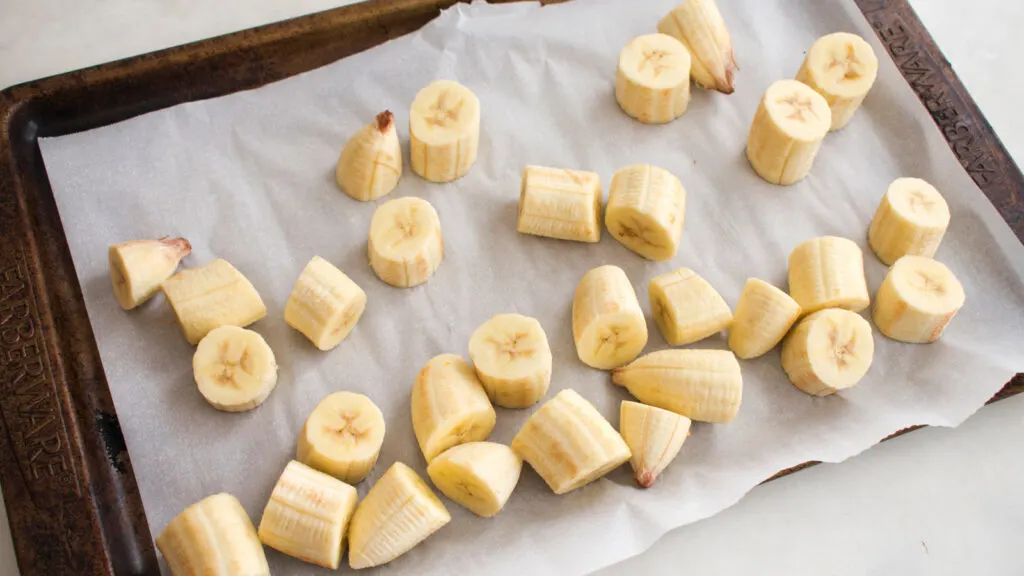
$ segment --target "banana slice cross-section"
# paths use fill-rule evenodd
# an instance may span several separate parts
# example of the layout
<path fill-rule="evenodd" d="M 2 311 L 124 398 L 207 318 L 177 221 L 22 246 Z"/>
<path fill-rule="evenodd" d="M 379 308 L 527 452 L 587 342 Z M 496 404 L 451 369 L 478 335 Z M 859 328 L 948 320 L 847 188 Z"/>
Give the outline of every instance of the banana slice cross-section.
<path fill-rule="evenodd" d="M 484 388 L 472 367 L 462 357 L 452 354 L 441 354 L 431 359 L 418 374 L 412 390 L 411 409 L 413 428 L 419 445 L 428 463 L 444 451 L 456 445 L 468 442 L 485 440 L 494 428 L 496 421 L 496 414 Z"/>
<path fill-rule="evenodd" d="M 896 261 L 890 269 L 876 296 L 872 317 L 880 332 L 889 338 L 908 343 L 928 343 L 936 341 L 943 333 L 948 324 L 965 303 L 965 291 L 954 274 L 947 266 L 933 259 L 921 256 L 904 256 Z"/>
<path fill-rule="evenodd" d="M 534 166 L 527 166 L 523 169 L 518 214 L 517 230 L 521 233 L 580 242 L 599 242 L 601 234 L 600 222 L 602 199 L 602 193 L 599 176 L 592 172 Z"/>
<path fill-rule="evenodd" d="M 831 109 L 831 131 L 841 129 L 849 122 L 873 85 L 877 75 L 878 61 L 871 46 L 861 37 L 850 33 L 841 32 L 826 35 L 820 38 L 813 44 L 795 78 L 811 87 L 825 98 Z"/>
<path fill-rule="evenodd" d="M 870 324 L 858 314 L 845 309 L 831 308 L 819 311 L 804 318 L 784 339 L 782 349 L 782 366 L 792 383 L 801 390 L 811 395 L 824 396 L 853 386 L 859 382 L 867 372 L 873 359 L 874 345 Z"/>
<path fill-rule="evenodd" d="M 374 200 L 391 192 L 397 185 L 402 173 L 402 154 L 393 115 L 390 111 L 384 111 L 377 115 L 374 121 L 362 128 L 347 142 L 342 151 L 336 167 L 336 180 L 341 190 L 354 199 L 362 201 Z"/>
<path fill-rule="evenodd" d="M 147 301 L 159 291 L 161 284 L 175 273 L 181 260 L 191 252 L 191 244 L 183 238 L 164 238 L 156 240 L 142 240 L 126 242 L 110 246 L 108 250 L 109 269 L 114 295 L 123 309 L 130 310 Z"/>
<path fill-rule="evenodd" d="M 856 243 L 849 239 L 831 236 L 824 236 L 801 242 L 790 254 L 788 263 L 789 293 L 800 306 L 805 315 L 821 309 L 836 307 L 858 312 L 868 307 L 870 302 L 864 270 L 863 253 Z"/>
<path fill-rule="evenodd" d="M 582 362 L 592 367 L 605 370 L 620 366 L 635 358 L 642 351 L 648 340 L 647 325 L 632 285 L 622 269 L 610 264 L 592 269 L 584 275 L 576 289 L 572 309 L 572 322 L 573 336 L 578 356 Z"/>
<path fill-rule="evenodd" d="M 440 221 L 437 212 L 428 201 L 414 197 L 405 197 L 391 200 L 379 206 L 372 217 L 368 242 L 369 262 L 376 275 L 383 281 L 395 287 L 412 287 L 425 283 L 441 264 L 444 252 Z"/>
<path fill-rule="evenodd" d="M 750 278 L 745 284 L 738 301 L 729 332 L 729 348 L 741 359 L 751 359 L 765 354 L 778 344 L 803 312 L 800 306 L 792 297 L 776 287 L 760 279 Z"/>
<path fill-rule="evenodd" d="M 184 270 L 164 281 L 161 287 L 189 343 L 195 345 L 213 329 L 227 325 L 245 327 L 265 317 L 266 308 L 257 291 L 245 276 L 224 259 L 217 259 L 205 265 Z"/>
<path fill-rule="evenodd" d="M 226 492 L 210 496 L 187 508 L 173 519 L 156 539 L 156 544 L 173 575 L 178 576 L 202 575 L 207 576 L 270 576 L 270 571 L 263 548 L 251 521 L 238 499 Z"/>
<path fill-rule="evenodd" d="M 683 229 L 684 222 L 686 193 L 679 179 L 664 169 L 644 164 L 637 164 L 618 170 L 613 177 L 605 213 L 605 223 L 612 236 L 626 247 L 647 259 L 658 261 L 668 260 L 675 256 Z"/>
<path fill-rule="evenodd" d="M 677 118 L 685 112 L 690 99 L 690 72 L 691 62 L 690 53 L 680 41 L 666 34 L 656 33 L 635 37 L 620 52 L 616 77 L 615 90 L 616 100 L 626 114 L 646 124 L 664 124 Z"/>
<path fill-rule="evenodd" d="M 950 223 L 950 211 L 942 195 L 929 182 L 916 178 L 898 178 L 890 184 L 873 217 L 868 230 L 869 245 L 882 262 L 889 266 L 904 255 L 924 256 L 930 258 L 934 256 Z"/>
<path fill-rule="evenodd" d="M 350 484 L 355 484 L 361 481 L 369 474 L 376 462 L 384 439 L 386 429 L 383 413 L 366 395 L 346 391 L 334 393 L 326 397 L 316 406 L 307 419 L 299 435 L 296 451 L 296 460 Z"/>
<path fill-rule="evenodd" d="M 674 347 L 699 341 L 728 328 L 733 320 L 732 312 L 726 302 L 706 280 L 688 268 L 684 268 L 653 278 L 649 284 L 649 298 L 655 321 L 666 341 Z"/>
<path fill-rule="evenodd" d="M 725 94 L 731 94 L 734 90 L 734 75 L 737 68 L 734 57 L 730 34 L 714 0 L 685 0 L 668 13 L 658 24 L 658 31 L 672 36 L 682 42 L 690 52 L 692 60 L 690 74 L 696 84 L 701 88 L 716 90 Z"/>
<path fill-rule="evenodd" d="M 314 256 L 301 273 L 285 306 L 284 318 L 286 323 L 302 333 L 320 350 L 330 350 L 346 338 L 363 314 L 366 304 L 366 294 L 359 286 L 340 270 L 322 258 Z"/>
<path fill-rule="evenodd" d="M 804 178 L 810 171 L 821 144 L 831 125 L 831 111 L 825 98 L 806 85 L 795 80 L 780 80 L 771 85 L 767 90 L 756 111 L 747 142 L 746 154 L 751 165 L 761 178 L 772 184 L 791 185 Z"/>
<path fill-rule="evenodd" d="M 546 335 L 540 323 L 536 319 L 517 314 L 498 314 L 473 331 L 469 344 L 469 353 L 478 377 L 492 402 L 504 408 L 524 408 L 532 405 L 545 395 L 550 384 L 552 369 L 552 355 Z"/>
<path fill-rule="evenodd" d="M 209 404 L 219 410 L 231 412 L 247 411 L 259 406 L 273 392 L 277 382 L 277 366 L 273 352 L 262 336 L 253 331 L 233 326 L 222 326 L 211 331 L 200 341 L 193 358 L 194 377 L 199 391 Z"/>
<path fill-rule="evenodd" d="M 410 159 L 412 170 L 426 180 L 439 183 L 453 181 L 465 175 L 476 161 L 480 128 L 480 102 L 476 95 L 468 88 L 454 81 L 440 80 L 431 83 L 418 92 L 411 106 L 410 117 Z"/>
<path fill-rule="evenodd" d="M 620 433 L 632 453 L 631 462 L 637 484 L 644 488 L 650 487 L 661 473 L 678 454 L 688 436 L 691 425 L 690 419 L 667 410 L 631 401 L 623 401 L 620 410 Z"/>
<path fill-rule="evenodd" d="M 427 468 L 427 473 L 436 487 L 446 496 L 481 517 L 493 517 L 501 511 L 518 482 L 523 461 L 508 446 L 491 442 L 471 442 L 450 448 L 432 461 Z"/>

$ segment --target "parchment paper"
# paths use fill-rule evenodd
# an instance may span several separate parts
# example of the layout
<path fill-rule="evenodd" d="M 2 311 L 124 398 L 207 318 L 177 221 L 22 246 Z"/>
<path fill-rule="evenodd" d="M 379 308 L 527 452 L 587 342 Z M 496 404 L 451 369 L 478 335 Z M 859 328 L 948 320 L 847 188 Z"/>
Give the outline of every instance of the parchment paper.
<path fill-rule="evenodd" d="M 471 330 L 495 313 L 514 311 L 539 318 L 549 337 L 555 360 L 551 393 L 574 387 L 617 425 L 619 402 L 628 395 L 576 359 L 570 328 L 570 302 L 577 282 L 589 268 L 610 262 L 625 268 L 648 314 L 647 281 L 682 265 L 698 270 L 733 306 L 747 276 L 760 277 L 785 288 L 787 255 L 798 242 L 824 233 L 851 237 L 864 247 L 869 287 L 875 292 L 887 271 L 866 246 L 866 226 L 889 182 L 899 176 L 920 176 L 939 186 L 952 210 L 952 224 L 937 257 L 952 268 L 966 287 L 967 304 L 938 343 L 926 346 L 899 344 L 876 334 L 876 356 L 870 372 L 857 387 L 830 398 L 812 398 L 791 387 L 780 367 L 778 351 L 742 364 L 745 390 L 739 417 L 729 425 L 698 424 L 675 462 L 649 491 L 634 489 L 628 465 L 580 491 L 556 498 L 528 466 L 502 515 L 484 520 L 449 502 L 453 522 L 391 566 L 412 573 L 565 574 L 593 570 L 642 551 L 666 531 L 722 511 L 768 475 L 806 460 L 842 461 L 909 424 L 957 426 L 1024 366 L 1024 250 L 960 165 L 852 2 L 808 0 L 721 0 L 741 69 L 733 96 L 695 90 L 688 113 L 668 126 L 643 126 L 620 112 L 612 94 L 617 53 L 630 38 L 651 31 L 676 0 L 625 1 L 579 0 L 544 8 L 531 4 L 458 6 L 414 34 L 337 63 L 254 91 L 179 106 L 87 132 L 40 142 L 154 536 L 184 507 L 218 490 L 236 494 L 257 524 L 272 486 L 293 452 L 297 433 L 310 410 L 330 391 L 352 390 L 368 394 L 387 415 L 387 435 L 377 467 L 359 488 L 361 495 L 397 459 L 425 471 L 411 428 L 408 395 L 416 373 L 429 358 L 444 351 L 465 354 Z M 118 308 L 109 285 L 105 250 L 110 243 L 169 234 L 187 237 L 194 246 L 188 267 L 223 256 L 246 274 L 263 296 L 270 314 L 252 327 L 266 337 L 280 362 L 280 384 L 264 405 L 248 414 L 225 414 L 208 407 L 194 387 L 188 346 L 162 296 L 130 314 Z M 597 171 L 606 187 L 614 170 L 634 162 L 649 162 L 678 174 L 688 192 L 686 225 L 678 255 L 671 263 L 647 263 L 607 236 L 597 246 L 524 236 L 515 231 L 520 170 L 528 163 Z M 882 62 L 877 83 L 852 124 L 828 137 L 809 178 L 790 188 L 770 186 L 752 173 L 742 152 L 757 102 L 771 81 L 793 75 L 816 37 L 838 30 L 858 32 L 872 43 Z M 410 103 L 418 88 L 437 78 L 457 79 L 479 94 L 483 111 L 479 161 L 466 177 L 450 185 L 429 184 L 407 170 L 396 192 L 375 203 L 359 203 L 343 195 L 333 184 L 334 163 L 345 140 L 383 108 L 393 109 L 404 141 Z M 447 258 L 427 285 L 404 291 L 377 281 L 366 261 L 366 236 L 376 204 L 405 194 L 425 197 L 439 210 Z M 350 337 L 334 351 L 323 354 L 283 322 L 283 308 L 298 273 L 315 253 L 335 263 L 368 292 L 368 310 Z M 508 443 L 532 410 L 500 410 L 492 440 Z M 269 550 L 274 574 L 327 573 Z M 652 321 L 647 352 L 666 346 Z M 725 339 L 716 337 L 699 345 L 723 348 Z"/>

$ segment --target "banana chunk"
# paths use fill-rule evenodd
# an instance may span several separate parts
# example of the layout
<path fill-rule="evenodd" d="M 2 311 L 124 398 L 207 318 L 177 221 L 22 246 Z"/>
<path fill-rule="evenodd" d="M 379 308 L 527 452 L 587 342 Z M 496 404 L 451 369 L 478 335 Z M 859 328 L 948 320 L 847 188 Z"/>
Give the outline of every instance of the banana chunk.
<path fill-rule="evenodd" d="M 256 332 L 234 326 L 222 326 L 211 331 L 200 341 L 193 358 L 194 377 L 199 391 L 209 404 L 218 410 L 236 412 L 251 410 L 266 400 L 277 385 L 277 364 L 272 350 L 263 338 Z"/>
<path fill-rule="evenodd" d="M 123 309 L 130 310 L 147 301 L 159 291 L 161 284 L 175 273 L 181 260 L 191 252 L 191 244 L 183 238 L 170 239 L 166 237 L 155 240 L 142 240 L 126 242 L 110 246 L 108 250 L 110 277 L 115 297 Z"/>
<path fill-rule="evenodd" d="M 651 307 L 657 326 L 668 344 L 678 346 L 700 341 L 729 327 L 733 320 L 733 314 L 727 303 L 707 281 L 693 271 L 687 268 L 683 268 L 654 278 L 649 282 L 649 295 Z"/>
<path fill-rule="evenodd" d="M 173 519 L 156 539 L 156 544 L 173 575 L 182 576 L 194 575 L 215 576 L 270 576 L 270 571 L 263 548 L 251 521 L 241 504 L 233 495 L 220 493 L 208 497 L 187 508 Z"/>
<path fill-rule="evenodd" d="M 831 111 L 825 98 L 806 85 L 795 80 L 780 80 L 769 86 L 759 105 L 752 123 L 747 143 L 746 154 L 751 165 L 761 178 L 772 184 L 791 185 L 804 178 L 810 171 L 821 144 L 832 123 Z"/>
<path fill-rule="evenodd" d="M 262 544 L 309 563 L 332 569 L 338 568 L 348 525 L 357 503 L 358 495 L 355 488 L 339 480 L 294 460 L 288 463 L 278 480 L 263 513 L 257 533 Z"/>
<path fill-rule="evenodd" d="M 307 419 L 299 435 L 296 450 L 296 459 L 300 462 L 349 484 L 359 483 L 369 474 L 376 462 L 385 436 L 386 428 L 382 412 L 369 398 L 361 394 L 343 391 L 328 395 L 316 406 Z"/>
<path fill-rule="evenodd" d="M 189 343 L 195 345 L 213 329 L 226 325 L 244 327 L 266 317 L 266 308 L 257 291 L 245 276 L 224 259 L 217 259 L 205 265 L 184 270 L 164 281 L 161 287 Z"/>
<path fill-rule="evenodd" d="M 690 99 L 690 74 L 691 62 L 690 53 L 680 41 L 666 34 L 654 33 L 633 38 L 620 52 L 616 77 L 615 94 L 617 102 L 626 114 L 645 124 L 664 124 L 676 119 L 685 112 Z"/>
<path fill-rule="evenodd" d="M 673 412 L 659 408 L 631 401 L 623 401 L 620 410 L 620 433 L 632 453 L 631 464 L 637 484 L 644 488 L 650 487 L 665 468 L 675 459 L 689 434 L 691 420 Z"/>
<path fill-rule="evenodd" d="M 543 404 L 527 421 L 514 438 L 511 445 L 512 449 L 533 468 L 556 494 L 563 494 L 581 487 L 600 478 L 630 459 L 630 450 L 622 438 L 593 405 L 572 389 L 565 389 Z"/>
<path fill-rule="evenodd" d="M 369 201 L 382 197 L 395 189 L 402 175 L 402 154 L 392 112 L 386 110 L 378 114 L 374 121 L 365 126 L 349 139 L 342 151 L 336 166 L 336 183 L 348 196 L 361 201 Z"/>
<path fill-rule="evenodd" d="M 674 349 L 654 352 L 646 355 L 627 365 L 611 371 L 613 383 L 624 387 L 641 402 L 676 413 L 696 421 L 727 423 L 734 419 L 742 402 L 742 376 L 738 361 L 732 352 L 720 350 L 702 349 Z"/>
<path fill-rule="evenodd" d="M 761 356 L 776 346 L 783 338 L 802 313 L 800 305 L 789 295 L 772 285 L 759 279 L 751 278 L 746 282 L 739 298 L 730 328 L 728 341 L 729 347 L 739 359 L 749 359 Z"/>
<path fill-rule="evenodd" d="M 605 223 L 612 236 L 626 247 L 647 259 L 658 261 L 669 260 L 675 256 L 681 236 L 684 222 L 686 193 L 680 181 L 668 171 L 647 164 L 637 164 L 619 170 L 614 174 L 605 213 Z"/>
<path fill-rule="evenodd" d="M 484 388 L 472 367 L 462 357 L 452 354 L 441 354 L 431 359 L 418 374 L 412 390 L 411 403 L 412 424 L 419 445 L 428 463 L 447 449 L 462 443 L 485 440 L 494 428 L 496 421 L 496 414 Z"/>
<path fill-rule="evenodd" d="M 704 89 L 715 90 L 725 94 L 731 94 L 734 90 L 734 75 L 737 68 L 735 61 L 730 34 L 714 0 L 686 0 L 669 12 L 658 24 L 658 31 L 671 36 L 681 41 L 689 51 L 692 60 L 690 74 L 696 85 Z"/>
<path fill-rule="evenodd" d="M 444 505 L 428 486 L 410 467 L 397 461 L 372 487 L 356 509 L 349 527 L 349 563 L 352 570 L 377 566 L 391 561 L 410 550 L 449 522 L 452 518 Z"/>
<path fill-rule="evenodd" d="M 890 269 L 877 294 L 872 313 L 873 321 L 881 333 L 892 339 L 909 343 L 930 343 L 940 338 L 948 324 L 965 303 L 964 289 L 952 271 L 942 263 L 927 257 L 907 255 L 897 260 Z"/>
<path fill-rule="evenodd" d="M 411 106 L 410 117 L 410 158 L 412 170 L 428 181 L 441 183 L 453 181 L 465 175 L 476 161 L 480 128 L 480 102 L 476 95 L 468 88 L 454 81 L 440 80 L 431 83 L 418 92 Z"/>
<path fill-rule="evenodd" d="M 605 370 L 620 366 L 635 358 L 643 350 L 648 338 L 646 321 L 632 286 L 624 271 L 616 266 L 606 265 L 589 270 L 582 278 L 575 292 L 572 309 L 572 322 L 573 336 L 578 356 L 582 362 L 592 367 Z"/>
<path fill-rule="evenodd" d="M 477 375 L 492 402 L 504 408 L 525 408 L 534 404 L 546 394 L 550 383 L 552 368 L 552 356 L 547 337 L 540 323 L 536 319 L 516 314 L 500 314 L 493 317 L 476 329 L 470 338 L 469 353 Z"/>
<path fill-rule="evenodd" d="M 359 320 L 365 309 L 367 295 L 361 288 L 339 269 L 318 256 L 314 256 L 304 269 L 297 280 L 285 307 L 284 318 L 286 323 L 303 334 L 320 350 L 330 350 L 346 338 Z"/>
<path fill-rule="evenodd" d="M 602 199 L 600 178 L 596 173 L 529 165 L 523 169 L 518 215 L 517 229 L 520 233 L 581 242 L 599 242 L 601 234 L 600 222 Z"/>
<path fill-rule="evenodd" d="M 430 462 L 427 473 L 436 487 L 449 498 L 479 516 L 487 518 L 495 516 L 501 511 L 517 484 L 523 461 L 506 445 L 490 442 L 471 442 L 452 447 Z"/>
<path fill-rule="evenodd" d="M 858 383 L 867 372 L 873 359 L 874 345 L 870 324 L 858 314 L 845 309 L 831 308 L 813 313 L 802 320 L 785 339 L 782 346 L 782 366 L 792 383 L 803 392 L 818 396 L 825 396 L 853 386 Z"/>
<path fill-rule="evenodd" d="M 878 61 L 871 46 L 862 38 L 854 34 L 841 32 L 822 36 L 811 46 L 795 79 L 809 86 L 825 98 L 831 109 L 831 131 L 839 130 L 849 122 L 873 85 L 878 72 Z"/>
<path fill-rule="evenodd" d="M 916 178 L 898 178 L 891 183 L 881 201 L 871 221 L 868 232 L 869 245 L 882 262 L 890 266 L 901 257 L 907 255 L 923 256 L 930 258 L 934 256 L 950 223 L 950 211 L 942 195 L 929 182 Z"/>
<path fill-rule="evenodd" d="M 440 265 L 444 255 L 443 242 L 439 218 L 433 206 L 425 200 L 414 197 L 404 197 L 391 200 L 379 206 L 372 217 L 368 244 L 369 262 L 376 275 L 383 281 L 395 287 L 412 287 L 425 283 Z"/>
<path fill-rule="evenodd" d="M 864 270 L 863 253 L 856 243 L 846 238 L 825 236 L 807 240 L 799 244 L 790 254 L 788 264 L 789 293 L 802 309 L 802 313 L 807 314 L 826 308 L 842 308 L 856 312 L 866 309 L 870 302 Z"/>

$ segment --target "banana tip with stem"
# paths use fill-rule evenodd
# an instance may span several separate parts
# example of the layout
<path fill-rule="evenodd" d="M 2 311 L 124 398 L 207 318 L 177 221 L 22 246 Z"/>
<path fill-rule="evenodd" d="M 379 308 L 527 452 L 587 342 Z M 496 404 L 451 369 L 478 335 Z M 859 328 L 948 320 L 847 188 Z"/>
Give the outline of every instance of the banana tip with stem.
<path fill-rule="evenodd" d="M 180 253 L 182 257 L 189 255 L 192 251 L 192 247 L 189 241 L 184 238 L 171 238 L 166 236 L 159 239 L 160 242 L 174 249 Z"/>
<path fill-rule="evenodd" d="M 376 115 L 376 122 L 378 130 L 382 133 L 388 132 L 393 122 L 393 112 L 386 110 Z"/>

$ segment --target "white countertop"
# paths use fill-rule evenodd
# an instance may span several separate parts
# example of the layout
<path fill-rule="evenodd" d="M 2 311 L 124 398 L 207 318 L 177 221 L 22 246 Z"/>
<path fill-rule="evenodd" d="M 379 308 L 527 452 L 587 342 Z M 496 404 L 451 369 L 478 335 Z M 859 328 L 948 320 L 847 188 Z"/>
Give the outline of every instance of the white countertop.
<path fill-rule="evenodd" d="M 984 408 L 957 429 L 924 429 L 878 446 L 844 463 L 816 467 L 757 488 L 733 507 L 712 518 L 669 533 L 645 554 L 604 570 L 599 574 L 772 574 L 899 575 L 924 574 L 1024 574 L 1024 554 L 1016 548 L 1024 523 L 1024 395 Z M 350 3 L 344 0 L 219 0 L 215 3 L 201 0 L 0 0 L 0 87 Z M 1018 1 L 974 0 L 967 9 L 957 0 L 911 0 L 912 4 L 1015 159 L 1024 159 L 1024 115 L 1017 111 L 1018 100 L 1024 93 L 1024 74 L 1015 60 L 1024 50 L 1024 9 Z M 0 576 L 18 575 L 4 509 L 0 505 Z"/>

